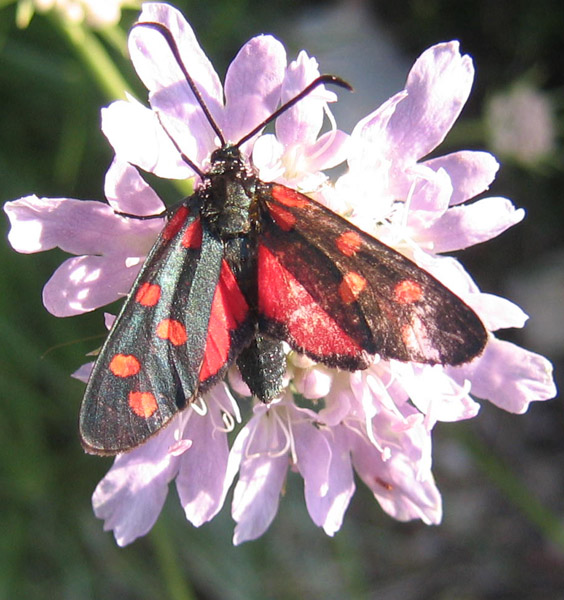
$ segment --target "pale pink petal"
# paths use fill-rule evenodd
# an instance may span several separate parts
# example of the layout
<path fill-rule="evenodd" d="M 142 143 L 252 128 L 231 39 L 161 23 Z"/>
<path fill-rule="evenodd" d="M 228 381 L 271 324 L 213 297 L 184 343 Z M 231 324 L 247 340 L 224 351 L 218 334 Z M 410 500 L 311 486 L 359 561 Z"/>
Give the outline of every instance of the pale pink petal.
<path fill-rule="evenodd" d="M 162 508 L 168 492 L 168 484 L 176 474 L 178 458 L 168 453 L 168 449 L 174 441 L 174 428 L 170 426 L 141 446 L 128 453 L 117 456 L 111 469 L 98 485 L 93 495 L 92 501 L 95 515 L 104 521 L 104 531 L 113 530 L 118 545 L 125 546 L 137 538 L 146 534 L 153 526 Z"/>
<path fill-rule="evenodd" d="M 452 193 L 452 184 L 446 172 L 442 170 L 435 172 L 421 165 L 415 165 L 407 174 L 405 181 L 406 186 L 405 195 L 407 199 L 409 211 L 407 221 L 408 226 L 421 229 L 435 222 L 447 210 Z"/>
<path fill-rule="evenodd" d="M 310 422 L 304 419 L 300 419 L 300 413 L 299 409 L 294 409 L 294 415 L 292 427 L 294 438 L 297 461 L 297 467 L 304 480 L 304 491 L 307 504 L 310 499 L 319 498 L 327 493 L 329 472 L 332 452 L 329 444 L 323 433 Z"/>
<path fill-rule="evenodd" d="M 454 422 L 475 417 L 480 409 L 480 405 L 473 400 L 469 394 L 470 389 L 458 384 L 439 366 L 432 367 L 427 365 L 405 364 L 397 364 L 394 371 L 400 375 L 402 384 L 408 394 L 413 405 L 425 415 L 425 426 L 430 430 L 437 421 Z"/>
<path fill-rule="evenodd" d="M 24 253 L 31 253 L 48 250 L 56 247 L 73 254 L 99 254 L 122 248 L 122 237 L 132 228 L 136 234 L 145 227 L 140 227 L 117 216 L 109 205 L 99 202 L 68 199 L 52 199 L 29 196 L 5 204 L 4 209 L 10 219 L 12 227 L 8 236 L 10 242 L 16 251 Z"/>
<path fill-rule="evenodd" d="M 297 372 L 293 380 L 297 392 L 307 398 L 313 400 L 325 397 L 330 392 L 333 379 L 333 373 L 328 369 L 320 367 L 319 368 L 303 369 Z"/>
<path fill-rule="evenodd" d="M 450 375 L 462 383 L 465 378 L 472 382 L 472 394 L 489 401 L 506 411 L 519 414 L 526 413 L 530 402 L 553 398 L 557 391 L 552 377 L 553 366 L 546 358 L 509 342 L 493 338 L 489 341 L 483 354 L 480 358 L 462 366 L 448 368 Z"/>
<path fill-rule="evenodd" d="M 332 536 L 339 530 L 342 524 L 345 512 L 355 491 L 354 477 L 351 462 L 348 437 L 343 427 L 339 426 L 329 429 L 322 429 L 321 431 L 328 441 L 331 449 L 331 460 L 327 488 L 323 494 L 308 494 L 306 489 L 306 502 L 309 514 L 315 524 L 323 528 L 326 534 Z"/>
<path fill-rule="evenodd" d="M 318 171 L 332 168 L 342 163 L 347 158 L 349 137 L 347 134 L 339 130 L 324 133 L 310 146 L 306 150 L 305 156 L 307 157 L 310 171 Z"/>
<path fill-rule="evenodd" d="M 351 409 L 351 404 L 353 401 L 353 396 L 348 386 L 343 385 L 343 376 L 335 378 L 331 389 L 325 399 L 325 407 L 320 410 L 318 416 L 319 421 L 329 426 L 335 426 L 342 422 L 349 413 Z"/>
<path fill-rule="evenodd" d="M 507 229 L 518 223 L 525 217 L 524 209 L 516 209 L 512 202 L 504 198 L 496 197 L 490 197 L 467 205 L 457 206 L 451 208 L 435 223 L 426 229 L 419 231 L 417 238 L 420 244 L 432 244 L 433 252 L 448 252 L 466 248 L 493 238 L 497 236 Z"/>
<path fill-rule="evenodd" d="M 101 125 L 103 132 L 112 146 L 117 156 L 122 160 L 138 166 L 144 170 L 163 178 L 182 179 L 191 177 L 195 174 L 190 167 L 183 161 L 177 149 L 161 126 L 154 111 L 145 107 L 136 101 L 116 101 L 101 111 L 102 120 Z M 190 156 L 191 147 L 183 147 L 183 151 Z M 190 140 L 192 136 L 186 136 L 185 140 Z"/>
<path fill-rule="evenodd" d="M 418 471 L 418 465 L 411 456 L 404 454 L 400 451 L 395 451 L 390 459 L 383 460 L 380 452 L 371 444 L 357 435 L 350 433 L 353 465 L 356 471 L 363 481 L 372 491 L 384 510 L 398 520 L 403 521 L 415 519 L 420 519 L 427 524 L 436 524 L 440 522 L 442 515 L 442 508 L 441 497 L 430 473 L 426 473 L 424 477 Z"/>
<path fill-rule="evenodd" d="M 458 41 L 435 45 L 424 52 L 415 63 L 408 76 L 406 85 L 407 97 L 397 105 L 396 109 L 390 120 L 387 133 L 392 141 L 395 157 L 401 162 L 416 161 L 426 156 L 442 142 L 459 115 L 469 95 L 474 76 L 474 70 L 471 58 L 467 55 L 460 56 Z"/>
<path fill-rule="evenodd" d="M 129 38 L 129 48 L 131 57 L 138 74 L 150 92 L 150 102 L 153 109 L 157 111 L 168 132 L 179 145 L 188 157 L 199 164 L 208 157 L 210 151 L 215 145 L 215 135 L 193 94 L 187 80 L 162 33 L 149 27 L 134 27 Z M 223 102 L 221 83 L 211 63 L 201 48 L 190 26 L 178 10 L 166 4 L 145 3 L 138 21 L 157 22 L 163 24 L 169 31 L 176 42 L 183 63 L 214 119 L 219 123 L 222 110 Z"/>
<path fill-rule="evenodd" d="M 237 523 L 234 534 L 233 542 L 236 546 L 243 542 L 254 539 L 262 535 L 270 525 L 277 512 L 281 492 L 288 468 L 288 458 L 286 454 L 271 457 L 267 455 L 253 456 L 244 459 L 240 467 L 239 478 L 234 490 L 232 509 L 232 516 Z"/>
<path fill-rule="evenodd" d="M 286 65 L 286 53 L 283 45 L 272 36 L 262 35 L 251 39 L 244 45 L 230 65 L 225 78 L 225 109 L 223 118 L 220 124 L 227 141 L 236 142 L 273 113 L 279 103 L 281 86 Z"/>
<path fill-rule="evenodd" d="M 224 482 L 229 452 L 226 432 L 218 430 L 218 425 L 222 425 L 220 408 L 216 402 L 208 401 L 208 414 L 201 416 L 193 411 L 184 430 L 183 438 L 191 440 L 192 444 L 189 450 L 184 453 L 181 458 L 176 484 L 181 504 L 184 508 L 187 519 L 197 527 L 213 518 L 222 507 L 224 500 Z"/>
<path fill-rule="evenodd" d="M 529 317 L 522 309 L 508 299 L 490 294 L 480 293 L 478 294 L 470 294 L 466 299 L 467 303 L 475 310 L 488 330 L 493 331 L 506 328 L 522 328 Z"/>
<path fill-rule="evenodd" d="M 84 383 L 87 383 L 95 363 L 94 362 L 90 362 L 81 366 L 81 367 L 71 374 L 71 378 L 72 377 Z"/>
<path fill-rule="evenodd" d="M 499 164 L 493 155 L 487 152 L 471 151 L 460 151 L 425 161 L 422 164 L 434 170 L 444 169 L 452 180 L 453 192 L 450 204 L 456 205 L 474 197 L 488 189 L 493 180 L 499 168 Z"/>
<path fill-rule="evenodd" d="M 286 147 L 298 144 L 307 146 L 314 143 L 321 128 L 324 117 L 324 107 L 327 101 L 336 100 L 335 94 L 326 90 L 325 86 L 320 86 L 308 96 L 281 115 L 276 122 L 276 135 L 279 141 Z M 288 66 L 282 88 L 282 102 L 289 101 L 299 93 L 315 79 L 319 76 L 318 62 L 314 59 L 309 57 L 303 50 L 295 61 Z"/>
<path fill-rule="evenodd" d="M 43 302 L 47 310 L 56 316 L 62 317 L 75 315 L 94 310 L 125 296 L 128 292 L 142 264 L 142 256 L 134 267 L 126 268 L 126 257 L 110 256 L 82 256 L 69 259 L 62 263 L 46 284 L 43 290 Z"/>
<path fill-rule="evenodd" d="M 351 137 L 350 152 L 348 162 L 354 176 L 366 170 L 375 171 L 381 168 L 389 168 L 392 150 L 390 146 L 391 142 L 387 135 L 390 123 L 398 107 L 407 98 L 407 92 L 403 91 L 396 94 L 385 102 L 377 109 L 359 121 L 353 130 Z"/>
<path fill-rule="evenodd" d="M 105 195 L 110 205 L 115 211 L 143 216 L 147 216 L 160 214 L 166 208 L 154 190 L 144 180 L 133 166 L 116 158 L 112 163 L 106 175 L 105 186 Z"/>

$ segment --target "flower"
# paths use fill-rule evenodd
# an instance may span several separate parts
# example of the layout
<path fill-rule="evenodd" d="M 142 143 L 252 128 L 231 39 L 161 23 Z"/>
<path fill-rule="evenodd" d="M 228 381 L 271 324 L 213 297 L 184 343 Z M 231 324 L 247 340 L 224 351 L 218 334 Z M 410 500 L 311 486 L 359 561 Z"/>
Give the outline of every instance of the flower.
<path fill-rule="evenodd" d="M 43 12 L 54 9 L 60 13 L 67 19 L 72 22 L 81 22 L 86 21 L 91 27 L 101 27 L 111 25 L 115 25 L 119 22 L 121 15 L 121 6 L 125 4 L 131 6 L 131 0 L 97 0 L 33 0 L 38 11 Z"/>
<path fill-rule="evenodd" d="M 495 94 L 490 100 L 487 107 L 485 116 L 487 125 L 487 131 L 491 146 L 495 152 L 504 157 L 512 158 L 524 166 L 534 166 L 550 157 L 556 150 L 556 136 L 557 128 L 554 107 L 549 96 L 531 84 L 525 81 L 517 81 L 508 90 Z"/>
<path fill-rule="evenodd" d="M 461 367 L 433 366 L 376 359 L 366 370 L 353 373 L 335 371 L 287 350 L 286 386 L 282 394 L 268 405 L 255 404 L 250 419 L 240 427 L 229 450 L 227 434 L 241 423 L 239 408 L 223 382 L 172 420 L 171 424 L 142 446 L 118 457 L 93 496 L 94 509 L 121 546 L 148 532 L 159 514 L 170 481 L 175 480 L 188 519 L 197 526 L 214 517 L 235 479 L 232 513 L 236 523 L 235 544 L 258 537 L 267 529 L 276 513 L 289 468 L 303 476 L 306 505 L 313 522 L 332 536 L 340 527 L 355 488 L 355 471 L 387 513 L 400 520 L 420 519 L 429 524 L 441 522 L 441 498 L 432 476 L 432 428 L 437 421 L 455 421 L 474 417 L 480 408 L 473 395 L 513 412 L 524 413 L 531 401 L 548 399 L 556 393 L 548 360 L 491 335 L 482 355 Z M 274 134 L 259 134 L 241 146 L 244 156 L 256 166 L 262 178 L 279 181 L 310 193 L 411 258 L 453 290 L 476 310 L 489 330 L 523 326 L 527 316 L 509 300 L 482 293 L 457 260 L 439 254 L 491 239 L 524 217 L 507 199 L 493 197 L 465 203 L 488 188 L 498 168 L 496 160 L 488 153 L 463 151 L 431 159 L 425 157 L 443 141 L 469 95 L 473 77 L 472 59 L 460 54 L 457 41 L 431 47 L 417 60 L 408 77 L 405 89 L 358 123 L 349 137 L 332 124 L 329 132 L 322 133 L 323 119 L 336 96 L 322 86 L 277 119 Z M 160 30 L 138 25 L 130 34 L 130 52 L 136 69 L 149 90 L 149 109 L 132 99 L 116 102 L 103 110 L 102 127 L 117 155 L 105 181 L 109 205 L 65 199 L 51 200 L 27 197 L 5 205 L 12 224 L 9 240 L 17 251 L 34 252 L 58 246 L 78 256 L 65 262 L 45 286 L 45 307 L 60 316 L 92 310 L 126 293 L 163 220 L 134 220 L 113 211 L 142 215 L 161 213 L 162 203 L 132 165 L 166 178 L 195 178 L 208 167 L 211 153 L 222 142 L 203 112 Z M 246 43 L 228 68 L 224 88 L 181 13 L 166 4 L 152 3 L 144 5 L 139 21 L 163 24 L 174 38 L 181 58 L 225 140 L 236 142 L 318 75 L 317 63 L 303 52 L 287 66 L 284 46 L 271 36 L 257 36 Z M 229 376 L 230 388 L 240 396 L 250 393 L 234 367 Z M 347 160 L 348 170 L 333 184 L 323 171 Z M 181 156 L 189 156 L 194 169 Z"/>
<path fill-rule="evenodd" d="M 129 290 L 164 221 L 159 219 L 141 221 L 117 216 L 116 211 L 139 215 L 153 215 L 163 211 L 164 206 L 154 191 L 143 180 L 131 165 L 116 159 L 107 171 L 105 191 L 108 204 L 64 198 L 50 199 L 28 196 L 6 204 L 5 209 L 12 225 L 8 238 L 15 250 L 25 253 L 39 252 L 57 247 L 76 256 L 65 261 L 55 272 L 43 289 L 43 302 L 48 311 L 59 317 L 76 315 L 99 308 L 124 296 Z"/>

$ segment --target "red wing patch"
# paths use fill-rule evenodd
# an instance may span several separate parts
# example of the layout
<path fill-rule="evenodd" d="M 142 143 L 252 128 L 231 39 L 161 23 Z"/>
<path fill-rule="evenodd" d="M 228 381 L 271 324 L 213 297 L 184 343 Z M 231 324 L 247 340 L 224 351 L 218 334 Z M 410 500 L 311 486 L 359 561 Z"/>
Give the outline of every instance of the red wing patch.
<path fill-rule="evenodd" d="M 221 267 L 220 277 L 214 294 L 208 328 L 204 358 L 200 372 L 200 381 L 204 382 L 219 372 L 229 359 L 232 341 L 232 335 L 249 316 L 249 307 L 245 298 L 240 289 L 233 273 L 225 259 L 223 259 Z"/>
<path fill-rule="evenodd" d="M 372 237 L 327 208 L 304 195 L 278 184 L 273 184 L 262 189 L 261 199 L 265 210 L 262 236 L 258 242 L 275 258 L 259 258 L 259 312 L 278 326 L 268 325 L 264 332 L 276 335 L 325 364 L 353 370 L 364 366 L 347 361 L 347 352 L 352 349 L 343 341 L 348 339 L 369 354 L 379 354 L 382 358 L 426 363 L 456 365 L 467 361 L 481 352 L 487 340 L 487 334 L 477 315 L 459 298 L 438 281 L 406 257 Z M 314 317 L 318 310 L 323 313 L 323 319 Z M 301 309 L 305 314 L 296 322 Z M 340 350 L 347 347 L 343 357 Z M 261 267 L 267 275 L 261 274 Z"/>
<path fill-rule="evenodd" d="M 313 357 L 322 358 L 325 363 L 335 354 L 358 361 L 362 360 L 363 352 L 359 344 L 343 331 L 331 316 L 324 311 L 304 287 L 278 260 L 270 250 L 263 245 L 259 245 L 258 254 L 258 271 L 259 313 L 267 322 L 266 328 L 271 330 L 271 333 L 283 331 L 282 339 L 286 340 L 296 349 Z"/>

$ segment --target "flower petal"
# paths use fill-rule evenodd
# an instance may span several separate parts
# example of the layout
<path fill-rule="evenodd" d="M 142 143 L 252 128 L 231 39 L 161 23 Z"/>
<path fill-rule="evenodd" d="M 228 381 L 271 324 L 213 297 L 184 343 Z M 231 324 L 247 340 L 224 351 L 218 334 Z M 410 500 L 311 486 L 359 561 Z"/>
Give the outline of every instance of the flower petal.
<path fill-rule="evenodd" d="M 105 194 L 108 201 L 113 210 L 124 213 L 145 216 L 157 215 L 165 210 L 165 206 L 156 193 L 144 180 L 136 169 L 129 164 L 116 158 L 112 163 L 107 173 L 105 183 Z"/>
<path fill-rule="evenodd" d="M 519 328 L 523 327 L 528 319 L 528 315 L 516 304 L 505 298 L 490 294 L 481 293 L 477 294 L 470 294 L 466 299 L 467 303 L 477 312 L 486 327 L 490 331 L 495 331 L 499 329 L 510 328 L 514 327 Z"/>
<path fill-rule="evenodd" d="M 312 498 L 317 498 L 326 494 L 328 487 L 328 476 L 331 459 L 331 449 L 327 439 L 310 421 L 299 418 L 300 409 L 294 409 L 292 428 L 297 459 L 297 467 L 304 480 L 306 503 Z"/>
<path fill-rule="evenodd" d="M 405 163 L 418 160 L 428 154 L 442 142 L 458 117 L 469 95 L 474 76 L 474 70 L 471 58 L 467 55 L 460 56 L 458 41 L 434 45 L 424 52 L 418 59 L 408 75 L 406 86 L 407 96 L 397 107 L 389 122 L 388 135 L 393 141 L 394 152 L 397 159 Z"/>
<path fill-rule="evenodd" d="M 441 366 L 418 365 L 412 364 L 396 364 L 395 373 L 400 375 L 401 383 L 409 395 L 411 401 L 415 407 L 425 415 L 425 426 L 430 430 L 437 421 L 448 422 L 454 422 L 475 417 L 480 409 L 480 405 L 469 396 L 469 386 L 465 387 L 454 381 L 444 370 Z"/>
<path fill-rule="evenodd" d="M 51 199 L 28 196 L 18 200 L 6 203 L 4 207 L 12 225 L 8 238 L 15 250 L 24 253 L 31 253 L 48 250 L 58 247 L 67 252 L 74 254 L 99 254 L 122 247 L 124 234 L 131 224 L 116 215 L 110 207 L 100 202 L 68 199 Z"/>
<path fill-rule="evenodd" d="M 184 431 L 183 437 L 192 441 L 190 449 L 181 456 L 178 476 L 176 482 L 178 493 L 187 518 L 193 525 L 197 527 L 210 520 L 219 512 L 225 499 L 224 482 L 229 452 L 226 432 L 219 430 L 218 425 L 222 425 L 220 406 L 212 399 L 207 399 L 208 413 L 204 416 L 193 413 Z"/>
<path fill-rule="evenodd" d="M 90 362 L 83 365 L 73 373 L 72 372 L 71 377 L 83 382 L 83 383 L 87 383 L 95 363 L 94 362 Z"/>
<path fill-rule="evenodd" d="M 122 160 L 138 166 L 144 170 L 163 178 L 182 179 L 191 177 L 195 174 L 190 167 L 183 161 L 177 149 L 159 123 L 155 112 L 145 107 L 133 99 L 126 101 L 116 101 L 101 111 L 102 119 L 101 126 L 103 132 L 114 149 L 117 156 Z"/>
<path fill-rule="evenodd" d="M 472 394 L 488 400 L 500 408 L 513 413 L 522 414 L 526 412 L 530 402 L 553 398 L 557 392 L 552 376 L 553 368 L 551 363 L 542 356 L 524 349 L 512 343 L 493 338 L 487 345 L 482 356 L 466 365 L 448 368 L 451 376 L 460 382 L 468 378 L 472 384 Z"/>
<path fill-rule="evenodd" d="M 83 256 L 71 258 L 62 263 L 46 284 L 43 290 L 43 302 L 47 310 L 56 316 L 62 317 L 76 315 L 91 311 L 110 303 L 126 295 L 131 287 L 142 264 L 144 257 L 139 257 L 137 263 L 134 267 L 127 268 L 126 257 L 109 256 Z"/>
<path fill-rule="evenodd" d="M 153 109 L 158 112 L 161 120 L 172 138 L 181 146 L 184 153 L 196 163 L 201 164 L 215 146 L 215 134 L 194 95 L 186 78 L 162 33 L 150 27 L 134 27 L 129 38 L 129 48 L 131 57 L 138 74 L 150 92 L 150 102 Z M 220 122 L 223 103 L 221 83 L 211 63 L 201 48 L 190 26 L 178 10 L 164 3 L 145 3 L 138 22 L 158 22 L 166 27 L 176 42 L 182 62 L 216 123 Z"/>
<path fill-rule="evenodd" d="M 351 443 L 353 464 L 356 471 L 363 481 L 372 491 L 384 510 L 393 517 L 401 521 L 420 519 L 427 524 L 438 524 L 442 517 L 442 504 L 440 494 L 430 473 L 426 473 L 424 477 L 418 472 L 418 465 L 411 456 L 395 451 L 390 459 L 384 461 L 379 451 L 365 439 L 351 432 Z"/>
<path fill-rule="evenodd" d="M 234 490 L 232 509 L 232 515 L 237 524 L 232 542 L 236 545 L 261 536 L 269 526 L 276 515 L 283 483 L 285 479 L 288 465 L 288 458 L 286 454 L 282 454 L 276 457 L 265 455 L 251 457 L 246 459 L 242 462 L 239 474 L 239 479 Z"/>
<path fill-rule="evenodd" d="M 507 198 L 492 197 L 477 201 L 472 204 L 452 207 L 436 222 L 426 229 L 420 231 L 417 237 L 418 242 L 422 244 L 432 244 L 433 251 L 437 253 L 459 250 L 492 239 L 507 229 L 520 222 L 525 217 L 525 210 L 516 208 Z"/>
<path fill-rule="evenodd" d="M 332 536 L 340 529 L 344 516 L 355 490 L 353 471 L 350 457 L 348 437 L 341 425 L 329 430 L 321 430 L 329 443 L 331 450 L 331 461 L 328 475 L 327 488 L 323 494 L 308 493 L 306 486 L 306 502 L 309 514 L 316 525 L 323 527 L 326 534 Z"/>
<path fill-rule="evenodd" d="M 117 456 L 111 469 L 98 485 L 93 495 L 92 501 L 95 515 L 104 521 L 104 531 L 113 530 L 118 545 L 125 546 L 137 538 L 146 534 L 153 526 L 163 506 L 168 490 L 168 483 L 176 473 L 178 458 L 168 453 L 168 449 L 174 441 L 174 426 L 170 426 L 146 443 L 128 453 Z"/>
<path fill-rule="evenodd" d="M 230 65 L 225 78 L 225 111 L 220 124 L 225 137 L 229 141 L 236 142 L 274 112 L 279 102 L 281 86 L 286 65 L 286 53 L 283 45 L 273 37 L 268 35 L 262 35 L 253 38 L 244 45 Z"/>
<path fill-rule="evenodd" d="M 332 168 L 342 163 L 347 158 L 349 137 L 346 133 L 340 130 L 332 130 L 323 134 L 310 146 L 306 150 L 306 154 L 311 171 L 318 171 Z"/>
<path fill-rule="evenodd" d="M 307 146 L 314 143 L 321 128 L 324 116 L 324 108 L 327 101 L 336 99 L 335 93 L 326 91 L 325 86 L 319 86 L 306 97 L 286 111 L 276 120 L 276 136 L 281 143 L 286 146 L 292 146 L 296 144 L 302 144 Z M 297 60 L 291 62 L 286 72 L 282 89 L 282 101 L 286 103 L 302 91 L 315 79 L 319 76 L 318 62 L 308 56 L 306 52 L 300 51 Z"/>
<path fill-rule="evenodd" d="M 493 155 L 487 152 L 471 151 L 461 151 L 428 160 L 422 164 L 436 171 L 443 168 L 448 174 L 454 187 L 450 205 L 456 205 L 474 197 L 488 189 L 493 180 L 499 168 L 499 164 Z"/>

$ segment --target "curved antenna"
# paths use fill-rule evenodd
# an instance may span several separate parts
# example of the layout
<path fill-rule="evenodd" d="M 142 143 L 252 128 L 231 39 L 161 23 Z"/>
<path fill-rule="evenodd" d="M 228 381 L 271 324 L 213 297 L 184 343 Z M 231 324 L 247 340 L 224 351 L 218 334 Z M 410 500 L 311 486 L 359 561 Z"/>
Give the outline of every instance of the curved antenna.
<path fill-rule="evenodd" d="M 205 115 L 210 125 L 220 141 L 221 146 L 226 145 L 226 141 L 221 130 L 214 119 L 204 100 L 202 95 L 189 74 L 182 60 L 178 47 L 170 30 L 160 23 L 149 21 L 141 21 L 135 23 L 132 27 L 147 27 L 156 30 L 163 36 L 175 58 L 192 92 Z"/>
<path fill-rule="evenodd" d="M 182 159 L 202 180 L 205 176 L 202 170 L 184 153 L 179 145 L 174 138 L 167 129 L 162 121 L 161 117 L 159 112 L 155 110 L 156 117 L 160 125 L 172 143 Z"/>
<path fill-rule="evenodd" d="M 342 79 L 336 76 L 330 75 L 321 75 L 312 82 L 292 99 L 285 103 L 236 143 L 234 147 L 238 148 L 247 141 L 257 134 L 263 128 L 306 96 L 310 94 L 317 86 L 324 84 L 333 84 L 353 92 L 352 86 Z"/>

